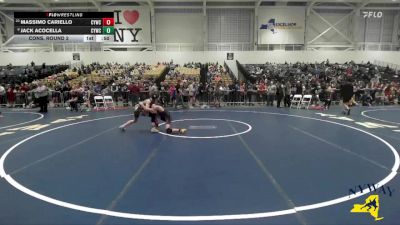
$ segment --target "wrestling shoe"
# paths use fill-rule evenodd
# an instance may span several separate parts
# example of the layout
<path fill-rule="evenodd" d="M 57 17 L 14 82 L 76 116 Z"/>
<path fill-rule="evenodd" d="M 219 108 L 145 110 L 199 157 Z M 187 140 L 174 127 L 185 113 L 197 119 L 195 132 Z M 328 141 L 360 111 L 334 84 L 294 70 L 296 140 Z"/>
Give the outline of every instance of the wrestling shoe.
<path fill-rule="evenodd" d="M 150 131 L 153 133 L 156 133 L 160 131 L 156 128 L 154 126 L 153 129 L 152 127 Z"/>
<path fill-rule="evenodd" d="M 186 133 L 187 129 L 183 128 L 179 130 L 179 133 L 182 134 Z"/>

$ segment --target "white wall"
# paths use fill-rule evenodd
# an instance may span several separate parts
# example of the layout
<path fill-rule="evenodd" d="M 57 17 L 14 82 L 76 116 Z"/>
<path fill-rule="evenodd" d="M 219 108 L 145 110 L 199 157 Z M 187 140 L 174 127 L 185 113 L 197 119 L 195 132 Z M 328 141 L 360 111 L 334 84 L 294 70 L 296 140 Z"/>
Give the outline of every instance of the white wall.
<path fill-rule="evenodd" d="M 311 13 L 308 18 L 307 25 L 306 38 L 306 42 L 313 40 L 315 37 L 327 29 L 330 26 L 319 17 L 313 13 Z M 334 24 L 345 16 L 349 13 L 349 11 L 327 10 L 316 10 L 317 13 L 321 15 L 321 16 L 332 24 Z M 348 41 L 340 35 L 333 29 L 331 29 L 326 33 L 322 36 L 317 39 L 313 44 L 319 44 L 332 42 L 341 43 L 345 43 Z M 345 35 L 349 37 L 353 29 L 351 20 L 353 16 L 348 16 L 350 17 L 345 18 L 341 23 L 335 26 L 339 30 Z M 361 27 L 357 27 L 354 33 L 357 33 Z"/>
<path fill-rule="evenodd" d="M 352 15 L 345 18 L 342 22 L 335 26 L 338 30 L 351 39 L 357 42 L 392 42 L 392 38 L 395 16 L 399 11 L 393 10 L 378 10 L 383 12 L 383 18 L 372 18 L 364 19 L 362 14 L 360 15 Z M 326 23 L 313 13 L 311 13 L 307 19 L 306 42 L 311 40 L 329 27 Z M 320 15 L 332 24 L 334 24 L 349 14 L 351 10 L 342 10 L 332 9 L 328 10 L 316 10 Z M 333 28 L 315 41 L 314 43 L 327 43 L 331 42 L 338 43 L 345 43 L 348 41 L 340 35 Z"/>
<path fill-rule="evenodd" d="M 155 25 L 156 43 L 190 43 L 203 44 L 203 15 L 200 13 L 165 13 L 157 12 L 155 15 Z"/>
<path fill-rule="evenodd" d="M 297 62 L 295 61 L 308 62 L 322 61 L 329 59 L 331 63 L 337 62 L 342 63 L 352 60 L 356 62 L 380 60 L 386 62 L 400 65 L 400 52 L 378 51 L 297 51 L 293 52 L 285 51 L 246 51 L 242 52 L 234 52 L 234 58 L 243 64 L 273 62 L 282 63 L 286 61 L 289 62 Z M 129 63 L 142 62 L 153 64 L 165 61 L 169 62 L 172 58 L 175 63 L 182 64 L 188 62 L 217 62 L 222 63 L 226 58 L 226 52 L 217 51 L 219 52 L 81 52 L 81 60 L 85 63 L 98 62 L 103 63 L 110 62 Z M 72 61 L 72 52 L 56 52 L 54 53 L 0 53 L 0 65 L 6 65 L 11 62 L 14 65 L 25 65 L 33 61 L 37 64 L 45 62 L 49 65 Z"/>
<path fill-rule="evenodd" d="M 240 9 L 221 8 L 217 9 L 207 9 L 208 43 L 253 43 L 254 13 L 254 9 Z"/>

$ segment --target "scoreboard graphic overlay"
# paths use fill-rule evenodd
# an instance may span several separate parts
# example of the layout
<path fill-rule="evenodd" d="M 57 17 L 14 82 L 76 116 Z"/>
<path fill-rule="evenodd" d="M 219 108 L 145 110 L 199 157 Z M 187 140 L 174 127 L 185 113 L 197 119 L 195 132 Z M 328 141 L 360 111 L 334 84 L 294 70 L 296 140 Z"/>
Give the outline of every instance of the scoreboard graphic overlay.
<path fill-rule="evenodd" d="M 20 41 L 35 42 L 114 42 L 114 12 L 14 12 L 14 34 Z"/>

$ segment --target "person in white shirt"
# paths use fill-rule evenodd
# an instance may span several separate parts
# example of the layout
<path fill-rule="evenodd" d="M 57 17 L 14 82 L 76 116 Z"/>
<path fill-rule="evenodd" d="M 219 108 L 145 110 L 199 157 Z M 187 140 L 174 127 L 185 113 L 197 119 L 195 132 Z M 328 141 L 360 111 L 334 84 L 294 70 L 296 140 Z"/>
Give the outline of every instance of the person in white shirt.
<path fill-rule="evenodd" d="M 273 106 L 273 103 L 275 99 L 277 88 L 277 86 L 273 83 L 275 82 L 271 81 L 269 87 L 268 85 L 267 98 L 267 105 Z"/>
<path fill-rule="evenodd" d="M 193 82 L 191 82 L 188 87 L 189 103 L 189 108 L 193 108 L 193 107 L 195 103 L 195 98 L 196 90 L 194 85 Z"/>
<path fill-rule="evenodd" d="M 6 90 L 0 83 L 0 105 L 5 104 L 6 104 Z"/>
<path fill-rule="evenodd" d="M 154 83 L 149 89 L 149 94 L 150 96 L 157 95 L 158 95 L 158 88 L 156 83 Z"/>
<path fill-rule="evenodd" d="M 38 82 L 38 86 L 35 90 L 35 96 L 37 99 L 40 109 L 39 113 L 40 112 L 47 113 L 48 95 L 48 89 L 42 82 Z"/>

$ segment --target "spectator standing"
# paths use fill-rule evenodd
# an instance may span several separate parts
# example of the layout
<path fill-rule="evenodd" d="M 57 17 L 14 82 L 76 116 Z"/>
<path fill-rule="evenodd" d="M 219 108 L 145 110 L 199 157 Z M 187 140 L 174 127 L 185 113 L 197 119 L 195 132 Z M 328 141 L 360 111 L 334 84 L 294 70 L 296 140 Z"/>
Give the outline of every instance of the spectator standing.
<path fill-rule="evenodd" d="M 197 88 L 198 98 L 197 96 L 198 100 L 199 101 L 204 102 L 204 97 L 206 90 L 205 92 L 205 87 L 203 83 L 201 82 L 200 82 Z"/>
<path fill-rule="evenodd" d="M 352 98 L 354 93 L 353 90 L 353 86 L 350 81 L 349 79 L 348 81 L 344 82 L 341 86 L 341 95 L 343 102 L 343 106 L 344 108 L 342 113 L 345 114 L 350 115 L 350 106 Z"/>
<path fill-rule="evenodd" d="M 47 113 L 48 95 L 48 89 L 42 82 L 38 82 L 38 86 L 35 90 L 35 96 L 37 99 L 40 109 L 39 113 L 40 112 Z"/>
<path fill-rule="evenodd" d="M 215 84 L 214 93 L 214 106 L 217 107 L 221 107 L 221 100 L 222 94 L 224 90 L 222 86 L 222 84 L 223 83 L 219 82 Z"/>
<path fill-rule="evenodd" d="M 273 106 L 273 104 L 276 94 L 277 90 L 277 86 L 275 85 L 273 81 L 271 81 L 271 83 L 268 87 L 267 101 L 267 105 Z"/>
<path fill-rule="evenodd" d="M 21 91 L 26 93 L 27 92 L 30 90 L 29 86 L 27 82 L 26 82 L 22 84 L 20 89 Z"/>
<path fill-rule="evenodd" d="M 334 90 L 331 86 L 332 85 L 328 85 L 328 86 L 325 93 L 326 93 L 325 99 L 325 103 L 324 106 L 325 110 L 328 110 L 330 107 L 332 101 Z"/>
<path fill-rule="evenodd" d="M 149 96 L 151 97 L 155 95 L 157 95 L 158 97 L 159 91 L 156 83 L 154 83 L 149 89 Z"/>
<path fill-rule="evenodd" d="M 239 96 L 241 97 L 239 97 L 241 102 L 246 102 L 246 86 L 244 82 L 242 80 L 242 82 L 239 87 Z"/>
<path fill-rule="evenodd" d="M 277 108 L 280 108 L 280 105 L 284 95 L 284 88 L 282 84 L 278 82 L 277 85 L 276 95 L 277 101 Z"/>
<path fill-rule="evenodd" d="M 111 88 L 112 96 L 115 101 L 118 101 L 119 86 L 117 85 L 115 84 L 117 83 L 112 83 Z"/>
<path fill-rule="evenodd" d="M 303 86 L 301 82 L 299 81 L 298 80 L 296 86 L 296 90 L 295 94 L 303 95 Z"/>
<path fill-rule="evenodd" d="M 13 86 L 10 85 L 7 90 L 7 99 L 9 107 L 14 107 L 15 102 L 16 98 L 16 94 L 14 89 Z"/>
<path fill-rule="evenodd" d="M 129 92 L 129 96 L 131 100 L 132 106 L 136 105 L 139 101 L 139 99 L 140 89 L 137 83 L 131 83 L 128 87 Z"/>
<path fill-rule="evenodd" d="M 0 84 L 0 105 L 5 105 L 7 103 L 6 98 L 6 90 L 4 86 Z"/>
<path fill-rule="evenodd" d="M 183 96 L 183 85 L 182 87 L 181 82 L 182 81 L 178 80 L 176 86 L 175 85 L 176 91 L 176 101 L 175 108 L 177 108 L 179 103 L 184 107 Z"/>
<path fill-rule="evenodd" d="M 169 90 L 168 90 L 170 98 L 170 102 L 171 102 L 173 107 L 175 108 L 176 106 L 176 97 L 177 93 L 175 85 L 171 83 L 169 87 Z"/>
<path fill-rule="evenodd" d="M 96 82 L 96 83 L 93 90 L 95 95 L 101 95 L 102 93 L 101 94 L 102 88 L 102 87 L 100 83 Z"/>
<path fill-rule="evenodd" d="M 263 81 L 260 81 L 259 85 L 258 86 L 258 94 L 259 98 L 258 96 L 259 102 L 260 100 L 263 104 L 264 103 L 265 97 L 266 87 Z"/>
<path fill-rule="evenodd" d="M 193 82 L 190 82 L 189 86 L 188 87 L 189 103 L 189 108 L 193 108 L 194 104 L 195 104 L 195 100 L 196 90 L 195 86 Z"/>
<path fill-rule="evenodd" d="M 284 87 L 284 106 L 286 107 L 290 107 L 291 101 L 290 97 L 291 93 L 291 83 L 288 81 Z"/>

